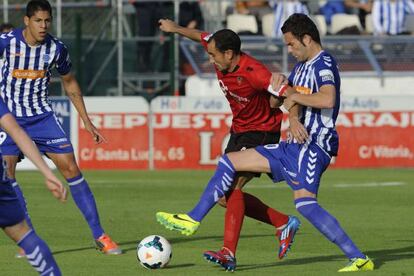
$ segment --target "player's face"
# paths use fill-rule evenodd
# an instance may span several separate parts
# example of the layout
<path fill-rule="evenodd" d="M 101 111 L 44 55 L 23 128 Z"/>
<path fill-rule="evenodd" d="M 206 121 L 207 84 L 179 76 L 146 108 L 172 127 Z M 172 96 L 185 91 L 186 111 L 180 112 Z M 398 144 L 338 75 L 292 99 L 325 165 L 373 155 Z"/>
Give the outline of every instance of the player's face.
<path fill-rule="evenodd" d="M 218 70 L 223 71 L 225 71 L 229 69 L 231 65 L 232 58 L 231 55 L 228 50 L 223 53 L 218 50 L 215 45 L 215 41 L 213 40 L 209 42 L 207 46 L 207 50 L 209 55 L 209 62 L 217 66 Z"/>
<path fill-rule="evenodd" d="M 24 22 L 26 26 L 26 35 L 27 43 L 32 44 L 38 44 L 44 41 L 44 39 L 45 39 L 51 24 L 52 19 L 48 11 L 44 11 L 40 10 L 36 11 L 34 15 L 29 18 L 29 17 L 25 16 L 24 18 Z"/>
<path fill-rule="evenodd" d="M 288 32 L 284 34 L 284 39 L 285 43 L 288 48 L 288 52 L 300 62 L 305 61 L 308 59 L 308 52 L 307 41 L 308 37 L 306 35 L 304 39 L 304 44 L 301 43 L 297 38 L 293 36 L 291 32 Z"/>

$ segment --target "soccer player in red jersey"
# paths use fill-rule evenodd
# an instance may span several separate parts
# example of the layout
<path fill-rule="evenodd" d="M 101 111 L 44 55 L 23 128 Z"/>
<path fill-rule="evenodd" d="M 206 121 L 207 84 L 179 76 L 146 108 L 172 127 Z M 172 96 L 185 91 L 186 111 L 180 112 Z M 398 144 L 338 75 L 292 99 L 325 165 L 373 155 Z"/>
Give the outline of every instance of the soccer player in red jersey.
<path fill-rule="evenodd" d="M 253 148 L 259 145 L 279 143 L 282 112 L 276 107 L 280 104 L 279 97 L 284 91 L 285 85 L 278 91 L 272 90 L 271 82 L 272 73 L 257 60 L 240 50 L 241 44 L 239 36 L 231 30 L 224 29 L 211 34 L 197 30 L 183 27 L 168 19 L 161 19 L 159 22 L 161 31 L 172 33 L 176 33 L 201 43 L 209 55 L 209 61 L 214 65 L 220 86 L 231 107 L 233 116 L 230 139 L 226 149 L 226 153 Z M 210 185 L 207 186 L 195 208 L 186 214 L 173 214 L 162 212 L 157 213 L 157 220 L 169 229 L 178 231 L 186 235 L 193 235 L 199 227 L 201 221 L 217 201 L 223 206 L 227 207 L 225 219 L 224 248 L 218 252 L 208 251 L 204 253 L 205 258 L 216 261 L 227 270 L 235 270 L 235 253 L 244 215 L 272 225 L 278 230 L 278 238 L 280 243 L 279 258 L 283 258 L 289 249 L 300 223 L 296 217 L 283 214 L 271 208 L 252 195 L 241 191 L 242 187 L 257 174 L 246 172 L 240 173 L 233 179 L 227 179 L 219 189 Z M 225 259 L 234 261 L 224 261 Z"/>

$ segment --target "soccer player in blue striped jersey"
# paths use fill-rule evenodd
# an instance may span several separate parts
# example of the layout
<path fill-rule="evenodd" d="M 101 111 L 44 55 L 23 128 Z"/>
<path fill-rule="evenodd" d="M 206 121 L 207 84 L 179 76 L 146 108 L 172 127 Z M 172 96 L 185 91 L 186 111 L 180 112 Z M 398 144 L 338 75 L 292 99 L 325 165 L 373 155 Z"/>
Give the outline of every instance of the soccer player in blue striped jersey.
<path fill-rule="evenodd" d="M 293 140 L 283 141 L 278 144 L 271 144 L 223 155 L 219 161 L 215 174 L 211 179 L 206 189 L 210 189 L 211 193 L 222 188 L 222 182 L 229 178 L 233 178 L 237 172 L 244 171 L 266 173 L 272 173 L 274 182 L 286 181 L 293 191 L 295 206 L 299 213 L 305 217 L 311 224 L 329 240 L 340 248 L 350 261 L 340 272 L 353 271 L 373 270 L 374 266 L 372 260 L 362 253 L 345 232 L 336 219 L 319 204 L 317 196 L 321 177 L 329 165 L 332 157 L 338 153 L 338 135 L 335 129 L 335 123 L 338 115 L 340 104 L 340 78 L 338 69 L 335 59 L 322 48 L 318 29 L 312 20 L 304 14 L 293 14 L 285 22 L 282 27 L 285 43 L 289 51 L 298 61 L 288 79 L 288 83 L 283 82 L 283 77 L 275 74 L 271 85 L 275 91 L 283 91 L 282 87 L 285 87 L 283 107 L 289 111 L 291 133 Z M 220 258 L 220 262 L 227 262 L 229 258 Z"/>
<path fill-rule="evenodd" d="M 309 14 L 309 11 L 306 4 L 304 2 L 297 0 L 291 0 L 289 1 L 270 1 L 270 4 L 273 6 L 274 10 L 274 16 L 275 18 L 274 23 L 273 36 L 278 38 L 282 38 L 283 36 L 282 32 L 281 31 L 281 27 L 283 23 L 291 14 L 298 13 Z"/>
<path fill-rule="evenodd" d="M 9 180 L 6 175 L 6 166 L 0 151 L 0 228 L 26 252 L 28 261 L 37 272 L 42 275 L 55 276 L 61 275 L 60 270 L 48 246 L 28 225 L 25 220 L 25 213 Z M 0 98 L 0 124 L 3 129 L 16 140 L 19 147 L 39 169 L 44 176 L 46 186 L 55 197 L 63 202 L 66 202 L 66 190 L 62 184 L 56 177 L 48 167 L 30 138 L 18 124 L 13 116 L 9 111 L 3 100 Z"/>
<path fill-rule="evenodd" d="M 94 197 L 76 162 L 72 145 L 53 112 L 48 97 L 48 90 L 52 67 L 56 69 L 61 77 L 63 86 L 68 96 L 78 112 L 86 128 L 91 134 L 96 143 L 105 142 L 105 139 L 95 127 L 89 119 L 78 82 L 71 72 L 72 66 L 66 46 L 59 40 L 48 33 L 52 18 L 52 10 L 49 2 L 45 0 L 33 0 L 28 2 L 24 19 L 25 29 L 18 28 L 8 33 L 0 34 L 0 55 L 4 57 L 4 61 L 1 71 L 1 95 L 9 109 L 13 114 L 22 128 L 26 130 L 41 152 L 51 159 L 68 182 L 73 199 L 82 213 L 90 228 L 98 249 L 107 254 L 122 254 L 121 250 L 118 246 L 104 231 L 101 225 Z M 24 197 L 16 181 L 15 172 L 16 165 L 22 154 L 11 137 L 6 136 L 1 145 L 1 149 L 8 164 L 8 175 L 11 180 L 22 205 L 27 213 Z M 27 214 L 26 219 L 33 229 L 29 216 Z"/>
<path fill-rule="evenodd" d="M 390 35 L 407 34 L 406 23 L 406 19 L 408 14 L 414 14 L 414 2 L 411 0 L 374 0 L 372 6 L 372 18 L 374 30 L 374 35 Z"/>

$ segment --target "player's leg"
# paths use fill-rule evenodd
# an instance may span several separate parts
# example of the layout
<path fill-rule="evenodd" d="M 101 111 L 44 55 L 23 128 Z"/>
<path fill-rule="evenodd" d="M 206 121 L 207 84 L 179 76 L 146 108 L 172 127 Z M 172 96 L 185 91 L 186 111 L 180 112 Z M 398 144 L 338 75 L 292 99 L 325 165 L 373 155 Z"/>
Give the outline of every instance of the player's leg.
<path fill-rule="evenodd" d="M 122 252 L 118 245 L 110 239 L 109 235 L 106 235 L 101 225 L 95 199 L 87 181 L 83 176 L 78 167 L 73 153 L 54 153 L 48 152 L 47 155 L 52 160 L 66 180 L 69 186 L 73 198 L 77 206 L 82 213 L 90 228 L 99 249 L 106 254 L 121 254 Z"/>
<path fill-rule="evenodd" d="M 54 275 L 61 275 L 60 271 L 55 262 L 49 249 L 45 243 L 36 235 L 35 231 L 28 226 L 24 219 L 25 215 L 23 209 L 11 184 L 0 179 L 0 226 L 10 238 L 14 240 L 27 254 L 27 258 L 30 264 L 40 273 L 45 273 L 42 275 L 51 275 L 50 272 L 54 272 Z M 0 175 L 3 175 L 3 168 L 0 168 Z"/>
<path fill-rule="evenodd" d="M 287 181 L 294 191 L 295 205 L 296 209 L 320 232 L 329 240 L 337 245 L 352 262 L 350 266 L 345 267 L 342 271 L 372 270 L 374 265 L 370 259 L 360 251 L 343 229 L 335 217 L 318 204 L 317 197 L 320 179 L 323 173 L 330 163 L 330 157 L 317 147 L 308 146 L 310 147 L 302 150 L 300 155 L 302 158 L 298 159 L 300 163 L 298 168 L 298 172 L 296 177 Z"/>
<path fill-rule="evenodd" d="M 2 155 L 7 164 L 7 175 L 10 181 L 13 185 L 13 187 L 17 195 L 19 201 L 25 213 L 25 217 L 27 222 L 32 229 L 33 227 L 30 217 L 27 210 L 27 204 L 22 191 L 16 179 L 15 170 L 16 172 L 16 166 L 22 156 L 22 154 L 20 150 L 15 143 L 11 138 L 5 131 L 0 131 L 0 146 Z M 19 125 L 21 120 L 17 119 Z"/>
<path fill-rule="evenodd" d="M 8 136 L 6 132 L 0 132 L 0 138 L 1 150 L 3 155 L 3 159 L 7 162 L 7 175 L 11 183 L 16 194 L 20 204 L 24 210 L 26 222 L 27 222 L 30 228 L 34 229 L 31 219 L 29 215 L 27 207 L 27 203 L 24 196 L 21 188 L 16 179 L 16 175 L 15 173 L 17 164 L 20 159 L 21 154 L 22 154 L 20 150 L 12 139 Z M 16 255 L 17 258 L 21 258 L 25 257 L 25 252 L 20 248 Z"/>
<path fill-rule="evenodd" d="M 19 223 L 11 226 L 4 227 L 3 230 L 10 238 L 16 242 L 19 247 L 23 249 L 26 254 L 27 260 L 32 267 L 41 275 L 51 275 L 58 276 L 62 274 L 49 248 L 45 242 L 36 234 L 34 230 L 30 228 L 24 220 Z"/>
<path fill-rule="evenodd" d="M 169 229 L 176 230 L 188 235 L 193 234 L 198 228 L 201 221 L 205 215 L 202 201 L 205 199 L 205 195 L 208 189 L 206 189 L 200 200 L 194 209 L 189 214 L 174 214 L 162 212 L 157 212 L 157 220 Z M 279 141 L 280 133 L 256 131 L 253 132 L 239 133 L 238 134 L 232 133 L 225 151 L 226 153 L 242 151 L 248 148 L 253 148 L 258 145 L 276 143 Z M 246 213 L 251 217 L 278 227 L 285 225 L 288 220 L 288 216 L 284 215 L 269 207 L 252 195 L 247 194 L 246 201 Z M 224 207 L 226 204 L 226 200 L 224 196 L 219 198 L 218 203 Z M 261 174 L 252 174 L 240 182 L 243 185 L 249 180 L 251 179 L 252 175 L 257 176 Z M 178 223 L 187 230 L 182 231 L 177 228 Z M 232 184 L 232 188 L 235 184 L 234 183 L 240 180 L 235 179 Z"/>
<path fill-rule="evenodd" d="M 242 192 L 242 190 L 246 183 L 250 181 L 256 174 L 245 172 L 237 173 L 234 190 L 226 196 L 227 200 L 227 207 L 225 215 L 225 221 L 224 242 L 223 247 L 227 248 L 234 256 L 236 256 L 236 252 L 244 217 L 248 211 L 250 216 L 251 217 L 256 219 L 265 222 L 275 226 L 277 230 L 282 230 L 288 223 L 290 217 L 267 206 L 256 197 L 248 193 Z M 273 223 L 269 221 L 271 217 L 273 219 Z"/>
<path fill-rule="evenodd" d="M 245 216 L 249 217 L 267 224 L 274 226 L 277 230 L 281 230 L 288 222 L 289 216 L 280 212 L 264 203 L 260 199 L 253 195 L 244 191 L 243 191 L 245 206 Z M 221 198 L 217 201 L 219 205 L 225 208 L 228 208 L 227 198 L 230 195 Z M 237 183 L 235 187 L 239 186 Z M 244 183 L 247 183 L 250 179 L 249 180 Z M 243 183 L 242 187 L 245 185 Z"/>
<path fill-rule="evenodd" d="M 340 272 L 350 271 L 373 270 L 374 266 L 373 262 L 368 257 L 362 253 L 343 229 L 335 217 L 328 212 L 321 206 L 317 203 L 316 195 L 305 190 L 294 191 L 296 209 L 320 232 L 329 240 L 338 246 L 351 261 L 347 266 L 340 270 Z"/>
<path fill-rule="evenodd" d="M 233 152 L 222 156 L 219 161 L 215 173 L 207 185 L 198 203 L 193 210 L 186 214 L 172 214 L 161 212 L 157 212 L 157 220 L 162 224 L 169 229 L 178 231 L 186 235 L 191 235 L 196 231 L 201 221 L 210 210 L 217 202 L 219 198 L 223 197 L 230 189 L 236 176 L 236 170 L 233 166 L 233 163 L 247 168 L 251 167 L 251 170 L 244 170 L 242 169 L 239 171 L 265 172 L 269 172 L 269 166 L 267 160 L 253 149 L 249 149 L 241 152 Z M 230 161 L 230 157 L 235 160 Z"/>
<path fill-rule="evenodd" d="M 29 227 L 33 229 L 33 225 L 27 209 L 27 203 L 23 194 L 23 192 L 18 183 L 16 179 L 16 175 L 15 174 L 16 168 L 19 158 L 18 156 L 10 155 L 3 155 L 4 160 L 6 160 L 7 166 L 7 175 L 11 183 L 13 188 L 15 191 L 21 205 L 25 213 L 25 217 L 27 224 L 28 222 Z"/>
<path fill-rule="evenodd" d="M 29 133 L 41 152 L 46 153 L 49 158 L 54 162 L 58 169 L 67 181 L 73 198 L 77 206 L 83 215 L 89 226 L 98 247 L 101 251 L 107 254 L 118 254 L 122 253 L 119 247 L 105 233 L 101 225 L 94 197 L 87 182 L 80 171 L 76 162 L 74 155 L 74 151 L 71 143 L 55 115 L 51 112 L 38 116 L 27 128 L 27 132 Z"/>
<path fill-rule="evenodd" d="M 225 214 L 224 230 L 224 234 L 223 247 L 227 248 L 231 252 L 234 258 L 236 255 L 237 245 L 239 240 L 240 234 L 244 219 L 246 206 L 245 204 L 244 193 L 241 191 L 245 184 L 253 178 L 253 174 L 247 173 L 246 174 L 242 173 L 237 177 L 235 182 L 236 186 L 227 196 L 226 194 L 227 202 L 227 206 Z"/>
<path fill-rule="evenodd" d="M 227 271 L 234 271 L 236 268 L 236 251 L 245 214 L 245 205 L 244 194 L 241 190 L 246 183 L 254 177 L 254 174 L 248 173 L 241 173 L 236 175 L 236 178 L 234 182 L 235 186 L 233 190 L 229 191 L 226 195 L 226 207 L 224 229 L 224 235 L 223 246 L 221 250 L 217 251 L 208 250 L 203 253 L 204 258 L 209 261 L 219 264 Z"/>

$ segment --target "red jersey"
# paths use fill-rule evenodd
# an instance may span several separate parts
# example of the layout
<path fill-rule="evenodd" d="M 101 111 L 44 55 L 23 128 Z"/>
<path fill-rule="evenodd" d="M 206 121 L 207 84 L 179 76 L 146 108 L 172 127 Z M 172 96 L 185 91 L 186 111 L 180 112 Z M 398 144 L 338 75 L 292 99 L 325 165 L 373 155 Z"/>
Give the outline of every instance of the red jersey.
<path fill-rule="evenodd" d="M 239 133 L 251 131 L 259 131 L 280 132 L 282 113 L 279 109 L 271 109 L 269 101 L 271 95 L 267 90 L 270 84 L 271 72 L 265 66 L 255 59 L 248 55 L 242 52 L 236 69 L 232 72 L 223 73 L 215 67 L 218 80 L 221 88 L 230 105 L 233 116 L 231 130 L 234 133 Z M 205 49 L 207 49 L 208 32 L 201 35 L 201 42 Z"/>

